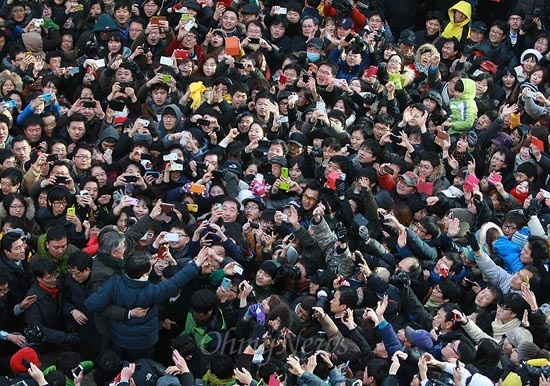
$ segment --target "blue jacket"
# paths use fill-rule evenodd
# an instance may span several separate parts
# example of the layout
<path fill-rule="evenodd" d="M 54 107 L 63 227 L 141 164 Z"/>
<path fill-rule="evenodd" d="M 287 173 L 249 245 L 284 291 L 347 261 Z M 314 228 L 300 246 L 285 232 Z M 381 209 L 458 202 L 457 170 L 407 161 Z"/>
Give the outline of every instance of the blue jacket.
<path fill-rule="evenodd" d="M 126 320 L 117 320 L 111 319 L 110 323 L 112 340 L 118 346 L 128 349 L 142 349 L 146 347 L 151 347 L 158 341 L 158 305 L 167 300 L 198 275 L 201 269 L 192 261 L 170 279 L 155 285 L 147 281 L 141 281 L 132 279 L 123 274 L 112 277 L 100 286 L 85 302 L 86 307 L 89 312 L 101 312 L 110 305 L 116 305 L 131 309 L 138 307 L 150 308 L 147 314 L 143 317 Z"/>

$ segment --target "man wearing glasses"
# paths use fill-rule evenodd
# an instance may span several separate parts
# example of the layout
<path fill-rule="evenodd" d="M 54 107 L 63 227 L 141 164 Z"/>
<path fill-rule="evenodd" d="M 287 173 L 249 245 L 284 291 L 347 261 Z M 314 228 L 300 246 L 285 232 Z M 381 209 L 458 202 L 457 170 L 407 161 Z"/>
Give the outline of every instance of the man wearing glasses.
<path fill-rule="evenodd" d="M 25 313 L 25 318 L 27 326 L 31 327 L 39 325 L 43 326 L 44 336 L 44 341 L 39 345 L 46 350 L 54 345 L 61 345 L 66 344 L 76 348 L 80 340 L 80 336 L 75 333 L 71 333 L 64 330 L 64 317 L 68 317 L 68 315 L 63 315 L 62 302 L 63 295 L 56 264 L 50 258 L 37 258 L 32 260 L 31 269 L 35 279 L 35 282 L 28 291 L 27 295 L 36 295 L 36 300 Z"/>

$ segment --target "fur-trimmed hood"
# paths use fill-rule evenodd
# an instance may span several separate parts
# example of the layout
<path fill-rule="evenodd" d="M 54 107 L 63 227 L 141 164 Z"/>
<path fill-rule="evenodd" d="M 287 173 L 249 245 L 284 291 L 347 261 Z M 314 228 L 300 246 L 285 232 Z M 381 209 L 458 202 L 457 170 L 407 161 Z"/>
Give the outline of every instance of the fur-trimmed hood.
<path fill-rule="evenodd" d="M 26 219 L 29 221 L 33 221 L 36 213 L 34 203 L 31 197 L 26 197 L 25 200 L 27 202 Z M 0 205 L 0 221 L 3 221 L 9 215 L 3 205 Z"/>

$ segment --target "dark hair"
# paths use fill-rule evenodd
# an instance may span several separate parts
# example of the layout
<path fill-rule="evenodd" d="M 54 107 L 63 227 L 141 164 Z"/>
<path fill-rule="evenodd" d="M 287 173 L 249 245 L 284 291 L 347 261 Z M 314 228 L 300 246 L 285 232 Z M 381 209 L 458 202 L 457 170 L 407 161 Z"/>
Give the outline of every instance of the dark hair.
<path fill-rule="evenodd" d="M 1 271 L 0 274 L 0 285 L 4 285 L 8 283 L 9 281 L 9 277 L 7 272 L 5 271 Z"/>
<path fill-rule="evenodd" d="M 419 222 L 426 231 L 427 235 L 428 234 L 433 238 L 435 238 L 439 236 L 441 232 L 436 219 L 432 216 L 425 216 L 419 220 Z"/>
<path fill-rule="evenodd" d="M 195 311 L 204 314 L 206 314 L 211 311 L 215 311 L 219 305 L 219 300 L 215 292 L 209 289 L 200 289 L 202 290 L 195 291 L 191 297 L 190 302 L 190 307 Z"/>
<path fill-rule="evenodd" d="M 500 303 L 502 305 L 510 309 L 515 314 L 517 319 L 521 320 L 523 316 L 524 310 L 528 309 L 528 305 L 526 301 L 521 297 L 523 296 L 517 293 L 511 292 L 504 295 Z"/>
<path fill-rule="evenodd" d="M 172 339 L 170 343 L 173 348 L 179 351 L 183 358 L 194 354 L 197 347 L 195 340 L 192 336 L 188 335 L 184 335 L 182 334 Z"/>
<path fill-rule="evenodd" d="M 11 232 L 8 232 L 4 235 L 3 236 L 0 242 L 0 246 L 3 252 L 7 250 L 7 251 L 11 251 L 12 245 L 13 243 L 21 238 L 19 234 L 15 232 L 9 231 Z"/>
<path fill-rule="evenodd" d="M 45 275 L 50 274 L 57 272 L 57 267 L 55 263 L 49 258 L 43 257 L 39 257 L 31 260 L 30 262 L 31 272 L 35 278 L 43 278 Z"/>
<path fill-rule="evenodd" d="M 102 352 L 96 361 L 94 361 L 94 380 L 98 386 L 106 386 L 116 377 L 118 373 L 122 370 L 123 366 L 121 359 L 113 350 L 107 350 Z"/>
<path fill-rule="evenodd" d="M 459 359 L 463 362 L 467 364 L 472 363 L 474 359 L 476 354 L 476 350 L 474 345 L 470 340 L 466 339 L 461 339 L 458 348 L 457 348 Z"/>
<path fill-rule="evenodd" d="M 128 258 L 125 262 L 125 271 L 126 275 L 132 279 L 137 279 L 141 278 L 144 274 L 148 273 L 151 268 L 151 264 L 150 262 L 151 258 L 151 254 L 147 251 L 141 250 L 137 250 L 132 254 L 131 258 Z"/>
<path fill-rule="evenodd" d="M 57 241 L 69 238 L 66 229 L 62 226 L 58 225 L 52 227 L 47 230 L 46 237 L 46 242 L 51 241 Z"/>
<path fill-rule="evenodd" d="M 537 236 L 531 236 L 527 239 L 530 246 L 532 259 L 533 259 L 533 265 L 537 267 L 541 267 L 546 260 L 548 259 L 549 255 L 548 241 L 545 237 Z"/>
<path fill-rule="evenodd" d="M 82 271 L 88 268 L 92 268 L 93 261 L 92 256 L 85 252 L 81 251 L 77 251 L 69 255 L 68 258 L 67 263 L 70 268 L 75 268 Z"/>
<path fill-rule="evenodd" d="M 8 178 L 9 179 L 11 184 L 15 186 L 16 185 L 21 183 L 23 178 L 23 173 L 18 169 L 14 167 L 11 167 L 6 169 L 0 173 L 0 179 L 4 178 Z"/>
<path fill-rule="evenodd" d="M 461 293 L 460 289 L 456 283 L 451 280 L 441 280 L 438 285 L 444 300 L 447 300 L 452 303 L 458 302 L 460 299 Z"/>
<path fill-rule="evenodd" d="M 389 365 L 388 361 L 379 358 L 375 358 L 370 361 L 367 365 L 366 369 L 367 369 L 368 376 L 372 376 L 374 379 L 377 385 L 381 385 L 383 380 L 386 378 L 389 370 Z"/>
<path fill-rule="evenodd" d="M 444 256 L 448 259 L 452 261 L 452 264 L 450 268 L 449 266 L 449 271 L 456 273 L 454 274 L 458 274 L 462 271 L 463 267 L 463 263 L 459 253 L 455 252 L 453 252 L 447 251 L 449 252 L 445 252 Z"/>
<path fill-rule="evenodd" d="M 28 203 L 23 195 L 19 193 L 10 193 L 4 197 L 2 204 L 5 210 L 9 213 L 9 209 L 14 200 L 19 200 L 25 206 L 25 213 L 28 207 Z"/>
<path fill-rule="evenodd" d="M 81 360 L 81 356 L 79 352 L 66 351 L 68 352 L 63 352 L 59 354 L 55 361 L 55 365 L 56 369 L 62 372 L 67 378 L 72 379 L 73 377 L 72 370 L 76 368 L 80 364 Z"/>
<path fill-rule="evenodd" d="M 337 291 L 340 293 L 340 297 L 339 301 L 341 305 L 345 305 L 347 308 L 352 309 L 356 307 L 357 305 L 358 298 L 356 290 L 350 287 L 344 286 L 340 286 Z"/>
<path fill-rule="evenodd" d="M 234 364 L 233 360 L 229 355 L 223 354 L 213 354 L 210 358 L 209 364 L 210 372 L 214 375 L 219 379 L 230 379 L 233 375 L 233 370 Z"/>

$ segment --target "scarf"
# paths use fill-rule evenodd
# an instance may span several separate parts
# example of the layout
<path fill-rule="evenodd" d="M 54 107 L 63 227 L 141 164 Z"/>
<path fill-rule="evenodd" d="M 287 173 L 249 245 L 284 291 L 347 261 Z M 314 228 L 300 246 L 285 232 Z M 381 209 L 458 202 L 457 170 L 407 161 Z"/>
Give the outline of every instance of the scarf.
<path fill-rule="evenodd" d="M 452 153 L 452 155 L 461 166 L 464 162 L 466 158 L 466 152 L 459 152 L 455 149 Z"/>
<path fill-rule="evenodd" d="M 50 288 L 43 285 L 42 283 L 38 282 L 39 287 L 43 290 L 55 301 L 57 300 L 57 295 L 59 294 L 60 290 L 59 288 Z"/>
<path fill-rule="evenodd" d="M 98 253 L 96 257 L 98 260 L 106 266 L 110 268 L 114 269 L 118 272 L 122 272 L 124 265 L 124 260 L 117 259 L 111 256 L 104 253 Z"/>
<path fill-rule="evenodd" d="M 163 110 L 167 105 L 172 103 L 172 99 L 170 95 L 168 97 L 164 104 L 160 106 L 154 103 L 152 97 L 148 95 L 145 100 L 147 107 L 149 107 L 157 117 L 161 117 Z"/>
<path fill-rule="evenodd" d="M 204 386 L 230 386 L 236 384 L 236 380 L 233 376 L 229 378 L 225 379 L 220 379 L 210 371 L 209 369 L 203 377 Z"/>
<path fill-rule="evenodd" d="M 493 338 L 498 341 L 507 333 L 517 328 L 521 327 L 521 320 L 515 318 L 504 324 L 500 320 L 496 319 L 491 323 L 493 332 Z"/>

